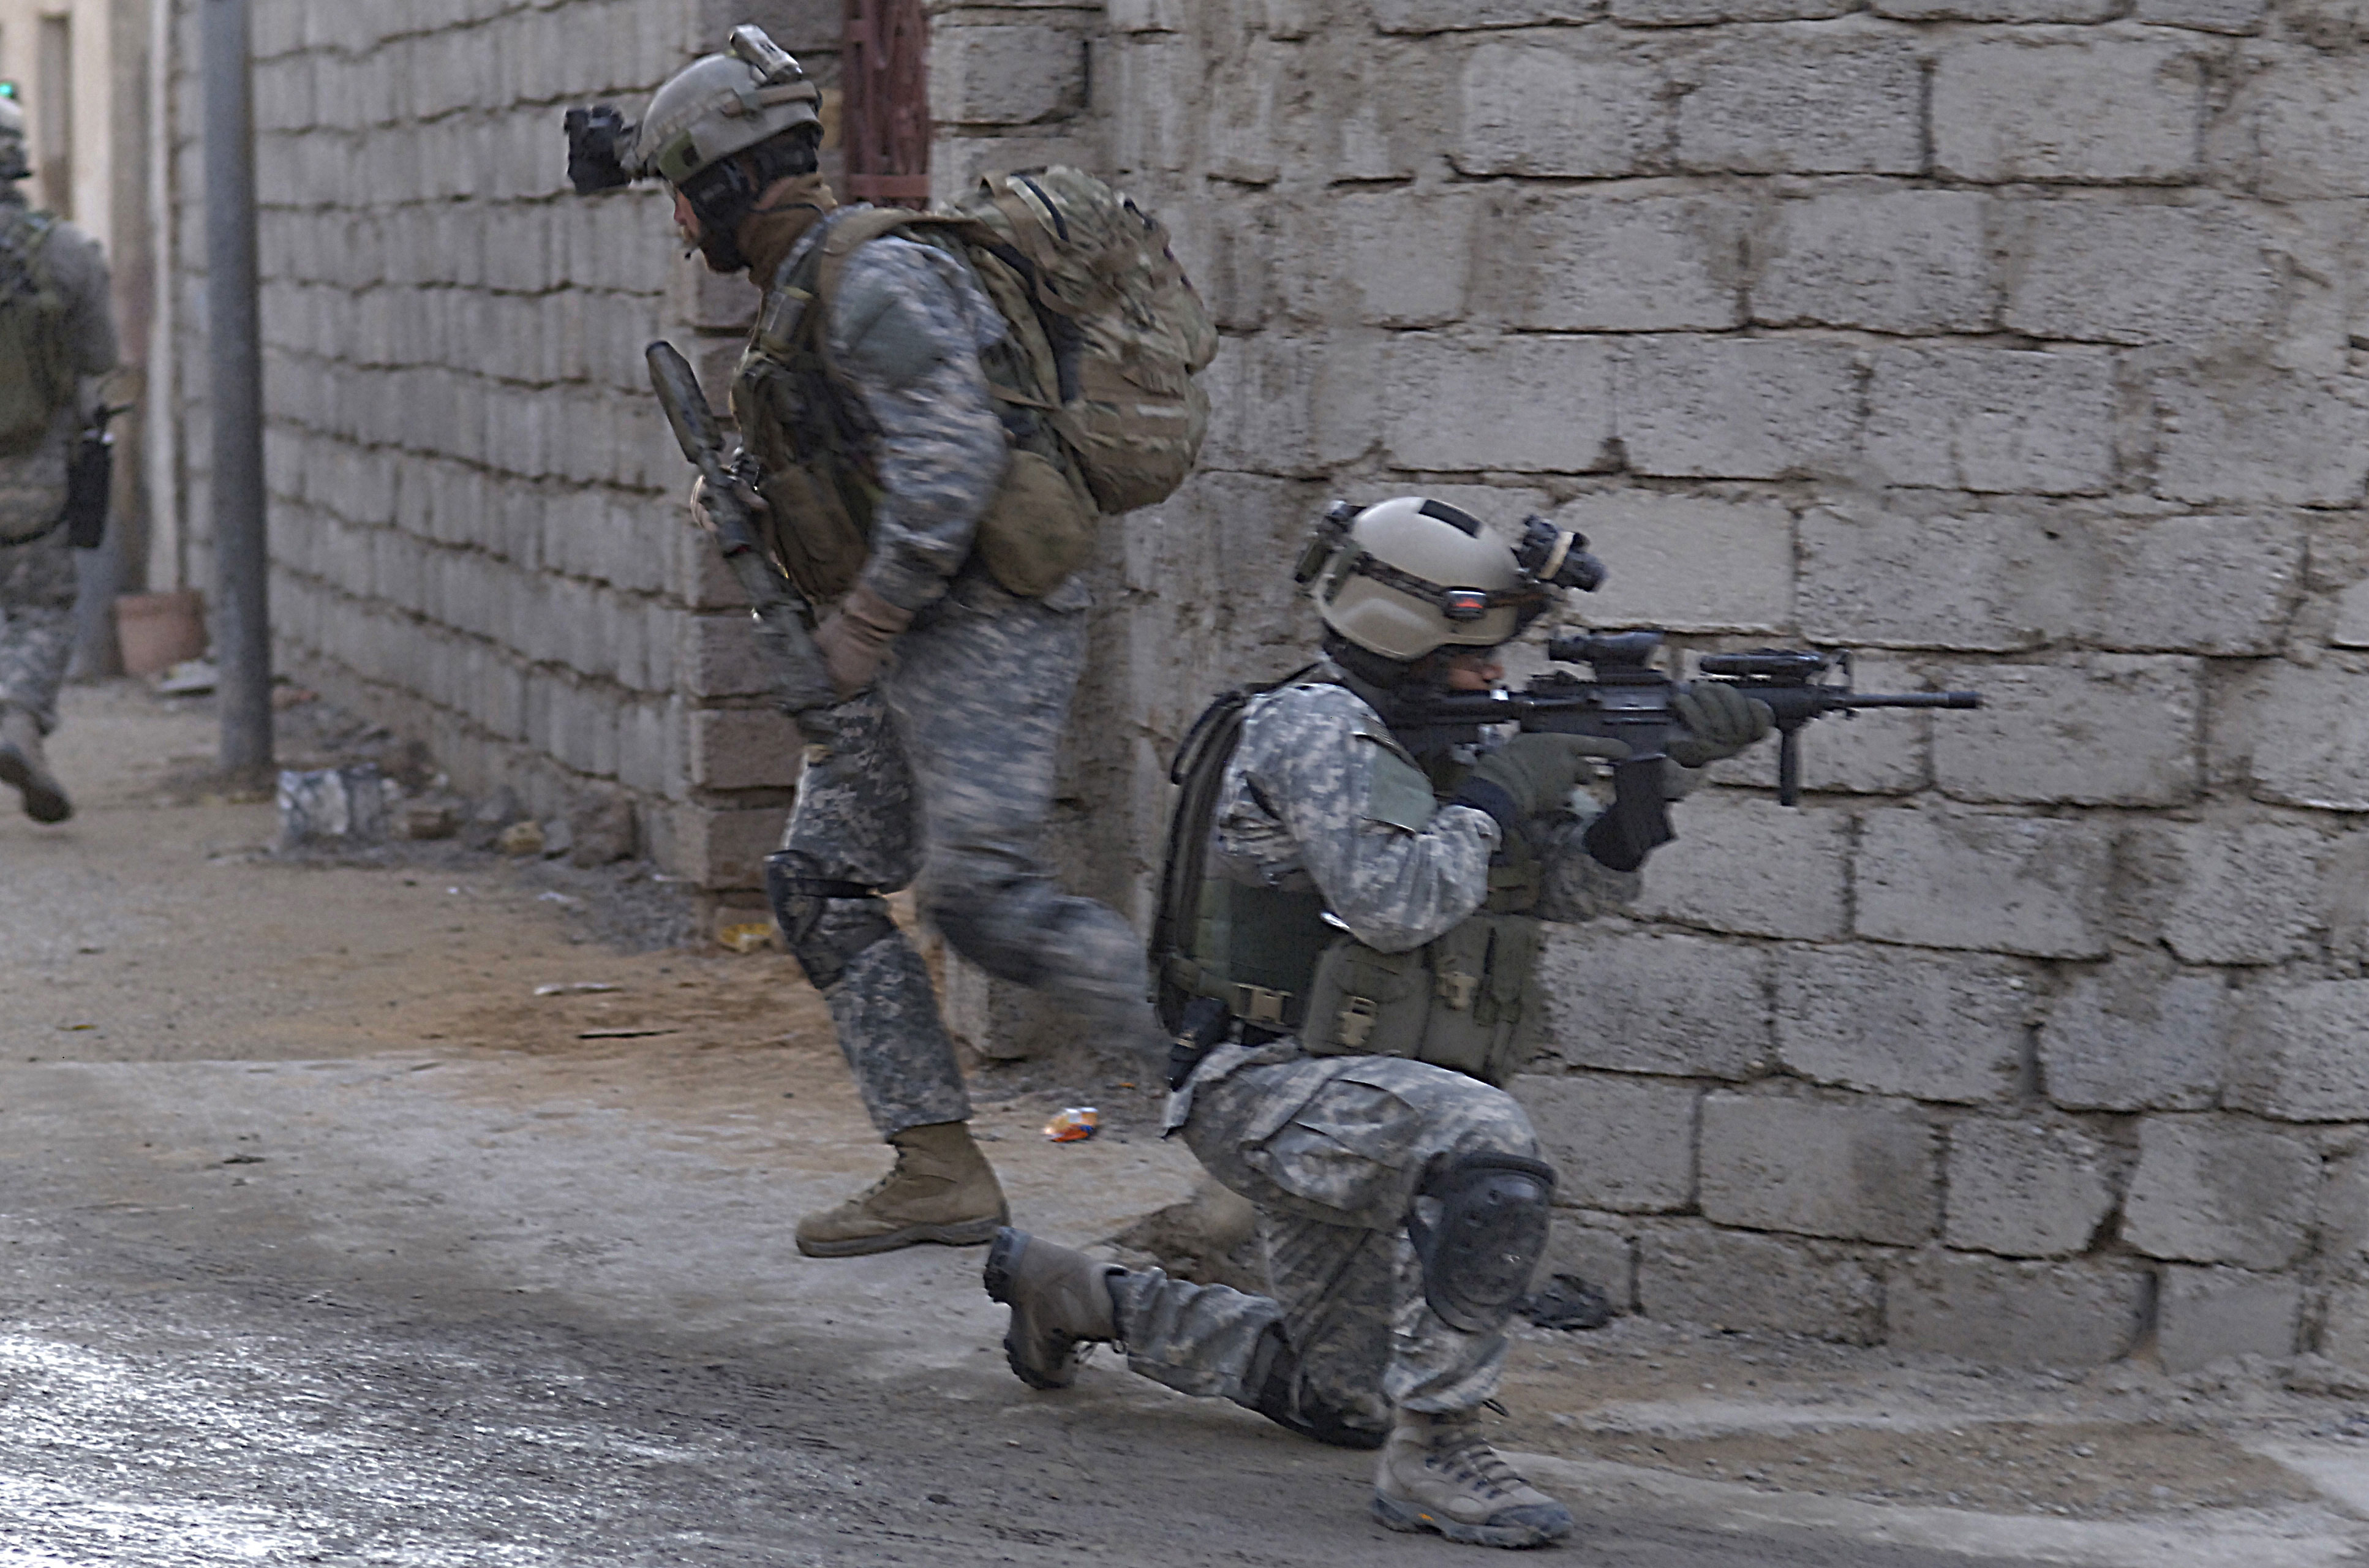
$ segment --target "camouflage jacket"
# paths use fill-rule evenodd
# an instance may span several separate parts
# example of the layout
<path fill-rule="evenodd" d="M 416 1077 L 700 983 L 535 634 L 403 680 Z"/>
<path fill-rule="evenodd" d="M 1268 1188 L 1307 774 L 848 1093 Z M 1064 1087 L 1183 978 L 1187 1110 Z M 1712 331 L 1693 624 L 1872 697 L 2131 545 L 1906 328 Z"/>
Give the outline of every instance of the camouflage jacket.
<path fill-rule="evenodd" d="M 1335 916 L 1360 940 L 1383 952 L 1405 952 L 1434 940 L 1478 911 L 1489 895 L 1489 869 L 1502 836 L 1497 821 L 1477 807 L 1436 805 L 1418 828 L 1402 804 L 1377 803 L 1376 774 L 1385 756 L 1412 762 L 1374 709 L 1344 685 L 1310 680 L 1255 699 L 1220 786 L 1210 869 L 1238 880 L 1291 890 L 1315 887 Z M 1567 808 L 1530 823 L 1530 836 L 1545 869 L 1541 897 L 1532 914 L 1548 921 L 1581 921 L 1632 901 L 1642 884 L 1640 874 L 1614 872 L 1587 855 L 1580 841 L 1595 812 Z"/>
<path fill-rule="evenodd" d="M 73 372 L 79 378 L 97 377 L 116 368 L 118 351 L 107 264 L 99 244 L 74 225 L 59 222 L 43 248 L 41 264 L 66 303 L 65 338 Z M 0 542 L 38 533 L 55 522 L 65 502 L 68 465 L 85 409 L 77 399 L 59 408 L 47 438 L 33 450 L 0 459 Z M 0 225 L 23 222 L 29 211 L 24 202 L 0 185 Z"/>
<path fill-rule="evenodd" d="M 870 553 L 859 579 L 889 602 L 914 611 L 933 603 L 970 555 L 979 519 L 999 486 L 1010 458 L 1003 428 L 978 354 L 1002 340 L 1006 326 L 964 261 L 936 247 L 892 235 L 864 243 L 846 262 L 823 326 L 830 360 L 863 407 L 879 494 L 871 520 Z M 779 269 L 786 276 L 829 232 L 825 222 L 802 237 Z"/>

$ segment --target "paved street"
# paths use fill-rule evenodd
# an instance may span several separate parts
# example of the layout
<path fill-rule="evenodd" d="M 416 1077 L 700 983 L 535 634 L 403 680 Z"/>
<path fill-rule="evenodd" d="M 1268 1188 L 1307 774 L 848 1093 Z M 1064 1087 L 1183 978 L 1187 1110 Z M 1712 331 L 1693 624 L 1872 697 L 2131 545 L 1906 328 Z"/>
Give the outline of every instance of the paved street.
<path fill-rule="evenodd" d="M 1306 1445 L 1235 1409 L 1175 1398 L 1102 1361 L 1066 1396 L 1032 1394 L 1006 1374 L 972 1250 L 813 1265 L 788 1245 L 795 1213 L 866 1181 L 878 1163 L 815 1005 L 779 959 L 626 945 L 600 936 L 587 882 L 483 859 L 370 867 L 279 864 L 251 853 L 270 832 L 269 807 L 158 803 L 167 761 L 207 749 L 206 721 L 120 690 L 80 692 L 60 754 L 86 807 L 64 833 L 0 823 L 0 1564 L 405 1563 L 1472 1563 L 1473 1551 L 1385 1533 L 1364 1516 L 1367 1458 Z M 1636 1323 L 1591 1337 L 1525 1333 L 1512 1400 L 1523 1446 L 1563 1448 L 1524 1461 L 1584 1518 L 1567 1562 L 1669 1568 L 2008 1562 L 2321 1564 L 2344 1560 L 2351 1525 L 2293 1472 L 2226 1446 L 2203 1468 L 2240 1487 L 2227 1506 L 2025 1516 L 1859 1501 L 1872 1480 L 1758 1486 L 1677 1439 L 1765 1440 L 1781 1392 L 1802 1452 L 1871 1431 L 1902 1444 L 1856 1379 L 1901 1377 L 1895 1366 Z M 1057 1148 L 1035 1131 L 1065 1087 L 1010 1082 L 981 1118 L 1024 1223 L 1086 1242 L 1190 1190 L 1189 1161 L 1139 1130 Z M 1770 1380 L 1752 1410 L 1705 1427 L 1697 1381 L 1742 1390 L 1740 1356 Z M 2026 1385 L 1973 1382 L 1931 1412 L 2008 1413 Z M 536 998 L 536 985 L 583 982 L 620 989 Z"/>

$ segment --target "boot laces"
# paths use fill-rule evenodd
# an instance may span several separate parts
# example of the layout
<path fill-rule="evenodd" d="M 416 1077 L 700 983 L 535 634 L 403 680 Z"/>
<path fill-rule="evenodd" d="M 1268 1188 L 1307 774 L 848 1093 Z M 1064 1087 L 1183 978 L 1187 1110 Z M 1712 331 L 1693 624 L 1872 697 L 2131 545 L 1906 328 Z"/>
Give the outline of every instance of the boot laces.
<path fill-rule="evenodd" d="M 1426 1463 L 1457 1482 L 1468 1484 L 1490 1497 L 1508 1496 L 1525 1482 L 1483 1436 L 1476 1424 L 1467 1423 L 1436 1439 Z"/>

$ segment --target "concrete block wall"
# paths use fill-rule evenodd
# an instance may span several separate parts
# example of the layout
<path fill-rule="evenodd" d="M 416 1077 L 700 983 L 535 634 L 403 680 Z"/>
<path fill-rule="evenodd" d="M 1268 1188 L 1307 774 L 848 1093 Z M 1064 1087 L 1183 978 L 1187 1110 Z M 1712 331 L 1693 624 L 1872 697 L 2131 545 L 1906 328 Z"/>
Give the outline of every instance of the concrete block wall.
<path fill-rule="evenodd" d="M 663 335 L 691 349 L 717 396 L 755 293 L 681 258 L 664 194 L 651 188 L 580 200 L 566 189 L 561 110 L 575 102 L 614 101 L 632 118 L 663 77 L 750 18 L 763 22 L 827 84 L 835 81 L 840 7 L 830 0 L 256 0 L 253 16 L 275 622 L 280 666 L 291 676 L 430 744 L 459 786 L 475 794 L 507 787 L 542 817 L 629 802 L 642 845 L 669 871 L 712 888 L 752 887 L 791 797 L 798 753 L 788 727 L 769 710 L 730 580 L 683 521 L 690 475 L 647 391 L 642 346 Z M 207 582 L 202 154 L 197 141 L 195 6 L 183 0 L 177 17 L 185 69 L 174 81 L 174 251 L 178 288 L 177 374 L 195 581 Z"/>
<path fill-rule="evenodd" d="M 1686 807 L 1630 917 L 1556 933 L 1549 1047 L 1518 1088 L 1564 1172 L 1559 1250 L 1637 1311 L 2018 1360 L 2082 1365 L 2152 1347 L 2170 1365 L 2309 1348 L 2369 1367 L 2369 384 L 2362 366 L 2369 68 L 2341 20 L 2310 6 L 2187 0 L 1115 0 L 1099 22 L 1070 6 L 1003 4 L 943 9 L 940 62 L 1035 57 L 1041 72 L 940 110 L 943 169 L 1045 148 L 1088 155 L 1165 216 L 1226 334 L 1205 467 L 1174 499 L 1113 528 L 1100 578 L 1104 607 L 1065 855 L 1142 911 L 1166 803 L 1159 765 L 1213 691 L 1299 664 L 1313 625 L 1287 584 L 1291 552 L 1322 500 L 1428 490 L 1505 526 L 1535 510 L 1588 532 L 1614 575 L 1572 625 L 1664 625 L 1678 655 L 1778 642 L 1857 648 L 1865 688 L 1985 690 L 1981 714 L 1874 714 L 1808 734 L 1806 808 L 1776 806 L 1771 755 L 1739 759 Z M 1076 27 L 1088 32 L 1082 76 L 1045 62 Z"/>

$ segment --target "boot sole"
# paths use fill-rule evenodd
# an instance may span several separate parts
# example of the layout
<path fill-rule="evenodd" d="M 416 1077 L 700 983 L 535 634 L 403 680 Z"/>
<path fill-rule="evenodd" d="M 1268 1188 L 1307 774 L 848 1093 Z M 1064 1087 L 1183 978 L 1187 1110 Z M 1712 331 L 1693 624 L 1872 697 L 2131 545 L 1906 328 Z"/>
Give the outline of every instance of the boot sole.
<path fill-rule="evenodd" d="M 28 760 L 12 746 L 0 746 L 0 782 L 21 791 L 25 814 L 36 821 L 49 825 L 62 822 L 71 818 L 73 808 L 66 796 L 41 783 Z"/>
<path fill-rule="evenodd" d="M 1403 1533 L 1436 1533 L 1453 1542 L 1513 1550 L 1533 1549 L 1553 1544 L 1570 1535 L 1573 1526 L 1568 1516 L 1552 1523 L 1498 1525 L 1463 1523 L 1376 1492 L 1371 1501 L 1371 1516 L 1387 1528 Z"/>
<path fill-rule="evenodd" d="M 1005 1226 L 998 1230 L 983 1270 L 983 1284 L 992 1301 L 1010 1307 L 1014 1265 L 1029 1241 L 1025 1233 Z M 1062 1369 L 1049 1373 L 1035 1366 L 1023 1353 L 1016 1343 L 1019 1310 L 1015 1307 L 1002 1344 L 1009 1369 L 1024 1384 L 1046 1392 L 1071 1387 L 1078 1368 L 1074 1348 Z"/>
<path fill-rule="evenodd" d="M 879 1253 L 921 1244 L 937 1244 L 961 1247 L 985 1244 L 993 1241 L 1005 1220 L 991 1216 L 982 1219 L 952 1224 L 911 1226 L 877 1236 L 831 1242 L 811 1242 L 803 1237 L 795 1239 L 798 1253 L 810 1257 L 835 1258 Z"/>

